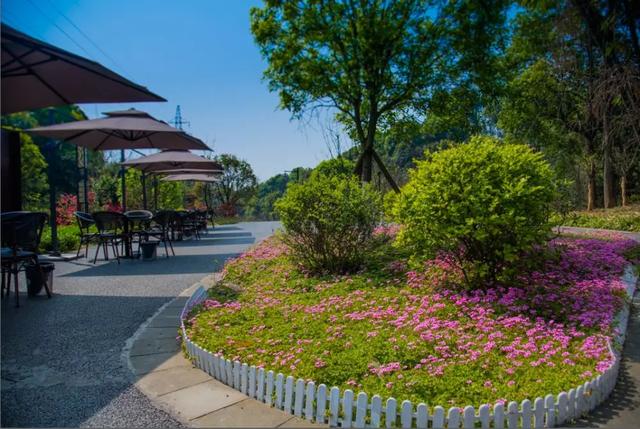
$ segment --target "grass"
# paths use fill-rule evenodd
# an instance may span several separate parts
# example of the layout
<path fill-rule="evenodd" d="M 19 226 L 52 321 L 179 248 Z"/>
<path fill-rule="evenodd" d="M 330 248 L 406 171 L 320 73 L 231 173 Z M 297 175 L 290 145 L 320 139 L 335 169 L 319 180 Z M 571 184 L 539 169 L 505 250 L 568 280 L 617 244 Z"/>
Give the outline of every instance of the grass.
<path fill-rule="evenodd" d="M 593 377 L 611 363 L 606 341 L 613 333 L 612 319 L 623 303 L 623 286 L 617 279 L 627 261 L 621 255 L 634 247 L 629 241 L 562 238 L 550 243 L 544 266 L 523 277 L 518 284 L 467 293 L 455 288 L 457 274 L 446 259 L 426 262 L 424 269 L 410 270 L 403 250 L 393 246 L 390 239 L 382 239 L 362 272 L 353 275 L 314 277 L 307 275 L 287 257 L 288 250 L 277 237 L 267 240 L 225 266 L 223 282 L 210 290 L 210 298 L 194 312 L 188 324 L 189 335 L 199 344 L 228 358 L 320 383 L 375 394 L 443 406 L 462 406 L 538 397 L 567 390 Z"/>
<path fill-rule="evenodd" d="M 610 209 L 598 209 L 591 211 L 577 211 L 569 213 L 564 219 L 558 216 L 553 220 L 564 226 L 569 226 L 595 228 L 636 232 L 640 232 L 640 204 L 636 204 L 625 207 L 618 207 Z"/>

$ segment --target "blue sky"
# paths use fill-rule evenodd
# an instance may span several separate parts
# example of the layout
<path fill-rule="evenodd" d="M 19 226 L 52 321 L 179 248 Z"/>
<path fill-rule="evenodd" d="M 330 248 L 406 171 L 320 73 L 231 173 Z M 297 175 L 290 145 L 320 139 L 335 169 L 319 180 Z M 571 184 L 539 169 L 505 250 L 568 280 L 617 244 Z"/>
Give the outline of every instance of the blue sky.
<path fill-rule="evenodd" d="M 173 119 L 176 105 L 181 105 L 183 119 L 191 121 L 186 131 L 198 137 L 214 148 L 215 153 L 232 153 L 250 162 L 260 180 L 299 166 L 311 167 L 330 156 L 319 122 L 304 124 L 291 120 L 288 112 L 278 110 L 278 94 L 268 92 L 267 83 L 261 80 L 266 65 L 253 41 L 249 26 L 249 9 L 259 1 L 221 0 L 104 0 L 100 1 L 74 0 L 2 0 L 2 21 L 28 34 L 78 54 L 95 60 L 166 98 L 168 103 L 105 104 L 81 106 L 89 117 L 98 117 L 101 112 L 136 106 L 165 121 Z M 89 37 L 90 42 L 73 24 Z"/>

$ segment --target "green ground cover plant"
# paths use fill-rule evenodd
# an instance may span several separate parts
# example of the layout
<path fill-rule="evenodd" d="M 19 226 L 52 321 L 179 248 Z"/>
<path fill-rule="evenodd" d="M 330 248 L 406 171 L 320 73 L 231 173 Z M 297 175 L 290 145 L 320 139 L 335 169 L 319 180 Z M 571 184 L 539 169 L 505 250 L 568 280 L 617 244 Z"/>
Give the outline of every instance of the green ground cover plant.
<path fill-rule="evenodd" d="M 640 204 L 636 204 L 630 206 L 607 209 L 598 209 L 591 211 L 577 211 L 571 212 L 564 216 L 557 215 L 552 218 L 553 222 L 558 225 L 616 230 L 635 232 L 640 232 Z"/>
<path fill-rule="evenodd" d="M 619 277 L 628 262 L 623 255 L 637 255 L 636 243 L 622 237 L 607 235 L 606 239 L 559 237 L 533 251 L 530 259 L 538 261 L 535 267 L 523 264 L 521 274 L 511 283 L 470 291 L 461 286 L 461 272 L 445 253 L 426 261 L 418 270 L 410 268 L 408 251 L 392 244 L 398 227 L 378 227 L 375 245 L 361 271 L 347 275 L 312 276 L 301 269 L 280 237 L 272 237 L 225 265 L 222 282 L 211 289 L 209 298 L 190 315 L 187 324 L 188 335 L 199 344 L 230 359 L 341 388 L 438 405 L 464 406 L 526 399 L 565 391 L 596 376 L 612 363 L 606 342 L 615 334 L 614 316 L 624 303 L 624 286 Z"/>

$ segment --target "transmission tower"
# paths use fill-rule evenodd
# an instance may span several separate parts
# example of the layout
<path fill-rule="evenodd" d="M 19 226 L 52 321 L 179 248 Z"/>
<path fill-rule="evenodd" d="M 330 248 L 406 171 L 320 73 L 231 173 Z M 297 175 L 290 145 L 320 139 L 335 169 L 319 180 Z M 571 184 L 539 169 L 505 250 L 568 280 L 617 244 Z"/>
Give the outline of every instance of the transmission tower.
<path fill-rule="evenodd" d="M 173 126 L 181 130 L 183 130 L 183 125 L 185 125 L 190 126 L 190 122 L 182 119 L 181 110 L 180 105 L 177 105 L 174 119 L 173 121 L 169 121 Z"/>

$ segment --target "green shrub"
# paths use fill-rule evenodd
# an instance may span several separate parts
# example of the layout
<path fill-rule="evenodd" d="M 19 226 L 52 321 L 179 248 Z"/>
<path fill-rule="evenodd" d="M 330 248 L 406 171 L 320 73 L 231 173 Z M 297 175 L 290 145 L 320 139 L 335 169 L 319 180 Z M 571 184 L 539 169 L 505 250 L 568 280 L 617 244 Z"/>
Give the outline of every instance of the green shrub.
<path fill-rule="evenodd" d="M 342 273 L 354 270 L 360 267 L 373 241 L 372 234 L 381 217 L 381 196 L 369 185 L 361 185 L 356 177 L 314 175 L 302 184 L 290 184 L 284 196 L 275 205 L 285 230 L 284 240 L 292 250 L 292 256 L 308 270 L 314 272 Z"/>
<path fill-rule="evenodd" d="M 433 257 L 439 251 L 450 252 L 463 270 L 468 287 L 496 280 L 503 272 L 506 266 L 524 252 L 548 236 L 550 230 L 549 213 L 556 194 L 552 170 L 539 154 L 524 145 L 500 143 L 496 138 L 476 136 L 468 143 L 427 155 L 427 159 L 418 162 L 393 209 L 394 218 L 403 225 L 398 237 L 398 244 L 407 246 L 415 257 Z"/>
<path fill-rule="evenodd" d="M 57 233 L 59 245 L 59 250 L 63 252 L 76 251 L 79 245 L 80 239 L 79 230 L 77 225 L 73 225 L 63 226 L 61 225 L 57 227 Z M 41 239 L 40 246 L 41 251 L 52 251 L 51 235 L 51 231 L 48 226 L 44 228 Z"/>

